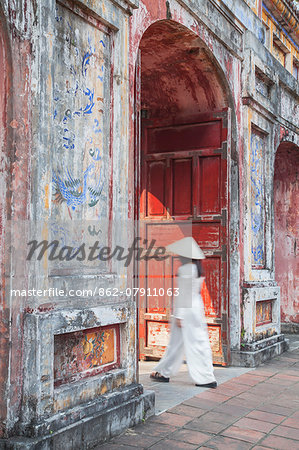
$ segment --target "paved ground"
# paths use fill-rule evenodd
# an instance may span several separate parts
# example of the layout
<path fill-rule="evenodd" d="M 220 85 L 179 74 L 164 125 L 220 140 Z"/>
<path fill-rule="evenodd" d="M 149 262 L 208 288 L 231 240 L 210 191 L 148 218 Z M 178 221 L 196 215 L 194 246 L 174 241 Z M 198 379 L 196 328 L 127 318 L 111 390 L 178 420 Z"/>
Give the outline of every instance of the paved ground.
<path fill-rule="evenodd" d="M 222 383 L 216 390 L 210 389 L 199 393 L 163 413 L 148 419 L 145 423 L 128 430 L 108 443 L 97 448 L 102 450 L 125 449 L 150 449 L 154 450 L 191 449 L 203 448 L 201 449 L 240 450 L 252 449 L 259 450 L 273 449 L 282 450 L 299 450 L 299 354 L 298 343 L 294 340 L 290 351 L 261 366 Z M 173 379 L 171 384 L 177 384 Z"/>
<path fill-rule="evenodd" d="M 149 374 L 153 371 L 157 363 L 154 361 L 141 361 L 139 364 L 139 379 L 146 390 L 154 390 L 156 394 L 156 413 L 157 415 L 177 405 L 206 390 L 195 386 L 188 373 L 187 365 L 182 365 L 180 370 L 177 376 L 171 378 L 171 382 L 167 384 L 155 382 L 149 378 Z M 214 367 L 215 374 L 218 385 L 231 379 L 239 376 L 254 369 L 249 368 L 227 367 Z M 292 334 L 285 337 L 289 340 L 290 350 L 293 350 L 299 348 L 299 335 Z"/>
<path fill-rule="evenodd" d="M 156 414 L 160 414 L 173 407 L 181 403 L 206 390 L 205 388 L 196 387 L 189 375 L 187 365 L 183 364 L 178 374 L 171 378 L 171 382 L 165 383 L 156 382 L 150 379 L 149 375 L 153 370 L 157 362 L 147 361 L 143 362 L 140 362 L 140 375 L 139 380 L 146 390 L 154 390 L 156 394 Z M 218 385 L 252 370 L 247 368 L 229 367 L 214 367 L 214 372 Z"/>

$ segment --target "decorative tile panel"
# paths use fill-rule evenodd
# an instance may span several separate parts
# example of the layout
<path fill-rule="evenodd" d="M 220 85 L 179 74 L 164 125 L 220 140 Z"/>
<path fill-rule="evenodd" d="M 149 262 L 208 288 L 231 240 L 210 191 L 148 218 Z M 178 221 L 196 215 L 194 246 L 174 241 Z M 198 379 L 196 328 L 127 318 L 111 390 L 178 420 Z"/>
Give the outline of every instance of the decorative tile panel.
<path fill-rule="evenodd" d="M 256 303 L 256 326 L 259 326 L 271 323 L 272 321 L 272 306 L 273 300 L 267 300 L 265 301 L 260 301 Z"/>
<path fill-rule="evenodd" d="M 254 130 L 252 130 L 251 139 L 250 176 L 250 199 L 251 221 L 251 243 L 252 265 L 253 268 L 265 268 L 265 216 L 264 193 L 264 163 L 265 153 L 264 149 L 265 145 L 264 138 Z"/>
<path fill-rule="evenodd" d="M 90 329 L 71 333 L 59 334 L 54 337 L 54 387 L 101 373 L 119 366 L 120 362 L 119 351 L 119 325 L 109 325 L 109 326 Z"/>
<path fill-rule="evenodd" d="M 217 326 L 209 325 L 208 328 L 209 339 L 210 341 L 211 347 L 213 354 L 219 354 L 221 351 L 221 327 L 216 325 Z"/>

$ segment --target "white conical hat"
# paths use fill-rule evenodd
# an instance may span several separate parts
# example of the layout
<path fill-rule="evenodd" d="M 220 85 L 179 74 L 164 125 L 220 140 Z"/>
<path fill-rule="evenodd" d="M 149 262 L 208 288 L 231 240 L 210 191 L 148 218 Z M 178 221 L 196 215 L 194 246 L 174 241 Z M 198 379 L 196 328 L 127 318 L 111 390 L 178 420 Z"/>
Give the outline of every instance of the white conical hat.
<path fill-rule="evenodd" d="M 204 253 L 203 252 L 196 242 L 193 237 L 186 237 L 178 241 L 176 241 L 166 247 L 167 251 L 174 253 L 187 258 L 194 259 L 205 259 Z"/>

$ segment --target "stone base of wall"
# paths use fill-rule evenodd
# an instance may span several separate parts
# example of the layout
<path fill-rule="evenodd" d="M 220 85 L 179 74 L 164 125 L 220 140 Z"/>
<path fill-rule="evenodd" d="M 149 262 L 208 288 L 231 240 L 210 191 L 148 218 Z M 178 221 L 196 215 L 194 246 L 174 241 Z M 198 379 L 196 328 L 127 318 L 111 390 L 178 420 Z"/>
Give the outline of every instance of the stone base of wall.
<path fill-rule="evenodd" d="M 78 420 L 73 423 L 54 432 L 41 436 L 33 437 L 17 436 L 4 440 L 0 440 L 0 449 L 7 450 L 48 450 L 52 449 L 75 450 L 79 450 L 91 449 L 95 446 L 102 443 L 119 434 L 126 429 L 133 426 L 154 415 L 155 409 L 155 393 L 152 391 L 143 391 L 142 385 L 127 386 L 120 390 L 116 391 L 109 395 L 108 407 L 88 415 L 77 415 Z M 140 395 L 135 395 L 136 391 L 136 387 L 139 387 Z M 87 413 L 90 406 L 88 403 L 85 407 Z M 61 421 L 63 424 L 63 414 L 61 414 Z M 84 411 L 84 406 L 81 406 L 81 410 Z M 130 391 L 134 394 L 130 396 Z"/>
<path fill-rule="evenodd" d="M 281 323 L 281 329 L 282 333 L 287 334 L 299 334 L 299 323 Z"/>
<path fill-rule="evenodd" d="M 285 338 L 283 334 L 281 334 L 266 339 L 260 340 L 251 344 L 246 344 L 246 349 L 239 351 L 231 350 L 231 363 L 233 366 L 244 367 L 257 367 L 262 363 L 288 350 L 289 346 L 289 341 Z"/>

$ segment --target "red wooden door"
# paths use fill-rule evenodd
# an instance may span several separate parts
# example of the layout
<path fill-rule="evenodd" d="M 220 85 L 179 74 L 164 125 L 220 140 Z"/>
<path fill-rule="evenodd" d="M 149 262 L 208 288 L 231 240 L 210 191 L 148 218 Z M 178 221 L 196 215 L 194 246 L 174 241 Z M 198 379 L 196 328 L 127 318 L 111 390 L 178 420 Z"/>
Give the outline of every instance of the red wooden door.
<path fill-rule="evenodd" d="M 205 115 L 200 123 L 184 124 L 167 127 L 149 127 L 145 130 L 142 148 L 142 162 L 140 212 L 140 231 L 148 243 L 155 238 L 157 246 L 164 246 L 183 237 L 192 235 L 204 251 L 206 258 L 203 262 L 206 274 L 206 283 L 211 296 L 205 296 L 205 307 L 214 362 L 226 365 L 228 358 L 228 298 L 227 277 L 228 257 L 227 253 L 228 243 L 228 192 L 227 149 L 229 116 L 227 111 Z M 140 298 L 140 321 L 139 325 L 140 353 L 141 358 L 162 356 L 168 341 L 169 327 L 168 322 L 172 313 L 173 291 L 175 284 L 174 276 L 179 265 L 178 259 L 174 257 L 158 262 L 154 260 L 141 263 L 139 268 L 140 286 L 145 288 L 146 295 Z"/>

